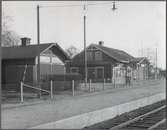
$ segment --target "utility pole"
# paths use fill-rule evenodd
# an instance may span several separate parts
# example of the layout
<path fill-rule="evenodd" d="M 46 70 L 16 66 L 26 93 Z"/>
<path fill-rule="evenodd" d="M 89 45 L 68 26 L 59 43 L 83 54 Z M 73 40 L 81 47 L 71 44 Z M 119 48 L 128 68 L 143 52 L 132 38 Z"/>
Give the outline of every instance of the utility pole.
<path fill-rule="evenodd" d="M 37 37 L 38 51 L 38 56 L 37 60 L 38 58 L 37 65 L 37 83 L 39 88 L 41 88 L 40 83 L 40 22 L 39 9 L 39 5 L 37 5 Z M 40 98 L 41 96 L 41 90 L 40 92 Z"/>
<path fill-rule="evenodd" d="M 84 58 L 85 58 L 85 64 L 84 64 L 85 65 L 85 88 L 87 86 L 86 15 L 84 14 L 84 49 L 85 51 L 84 51 L 85 53 L 84 53 L 85 55 L 84 55 Z M 86 10 L 85 5 L 84 5 L 84 11 Z M 86 13 L 84 12 L 84 13 Z"/>
<path fill-rule="evenodd" d="M 143 43 L 141 41 L 141 57 L 143 57 Z"/>
<path fill-rule="evenodd" d="M 157 46 L 156 48 L 156 72 L 155 70 L 156 74 L 155 72 L 156 76 L 156 80 L 158 75 L 157 76 L 158 72 L 157 74 Z"/>

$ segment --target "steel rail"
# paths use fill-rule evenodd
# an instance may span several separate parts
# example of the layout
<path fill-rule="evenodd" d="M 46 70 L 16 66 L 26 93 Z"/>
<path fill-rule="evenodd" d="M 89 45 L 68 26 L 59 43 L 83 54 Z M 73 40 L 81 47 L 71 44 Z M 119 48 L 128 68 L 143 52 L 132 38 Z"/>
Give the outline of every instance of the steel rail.
<path fill-rule="evenodd" d="M 129 120 L 125 122 L 111 128 L 108 130 L 115 130 L 126 126 L 136 121 L 137 121 L 142 118 L 149 115 L 159 111 L 165 108 L 167 106 L 165 105 L 161 107 L 160 107 L 149 112 L 134 118 L 131 120 Z"/>
<path fill-rule="evenodd" d="M 160 125 L 164 123 L 165 123 L 166 119 L 165 118 L 155 124 L 148 128 L 148 130 L 151 130 L 156 128 Z"/>

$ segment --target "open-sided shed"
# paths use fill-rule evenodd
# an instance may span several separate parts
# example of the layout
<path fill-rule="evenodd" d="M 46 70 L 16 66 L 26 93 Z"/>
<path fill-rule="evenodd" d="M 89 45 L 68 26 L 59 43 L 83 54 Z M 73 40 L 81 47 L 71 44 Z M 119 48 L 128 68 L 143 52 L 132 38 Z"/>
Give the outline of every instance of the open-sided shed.
<path fill-rule="evenodd" d="M 22 81 L 33 84 L 37 82 L 37 60 L 39 53 L 40 55 L 40 76 L 44 75 L 57 74 L 64 74 L 65 72 L 65 64 L 69 59 L 68 55 L 64 51 L 57 43 L 44 43 L 46 44 L 34 45 L 27 45 L 23 44 L 20 46 L 6 47 L 2 47 L 2 84 L 6 84 L 2 86 L 5 86 L 11 84 L 16 84 L 21 82 L 19 81 Z"/>

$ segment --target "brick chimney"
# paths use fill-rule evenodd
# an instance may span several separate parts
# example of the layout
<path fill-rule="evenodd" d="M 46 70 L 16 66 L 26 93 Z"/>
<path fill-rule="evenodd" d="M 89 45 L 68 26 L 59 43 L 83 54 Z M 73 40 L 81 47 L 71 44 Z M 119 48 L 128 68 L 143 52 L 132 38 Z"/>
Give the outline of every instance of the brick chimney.
<path fill-rule="evenodd" d="M 104 45 L 104 41 L 99 41 L 99 45 L 103 46 Z"/>
<path fill-rule="evenodd" d="M 25 38 L 21 38 L 21 45 L 24 46 L 30 45 L 30 41 L 31 39 L 27 37 L 23 37 Z"/>

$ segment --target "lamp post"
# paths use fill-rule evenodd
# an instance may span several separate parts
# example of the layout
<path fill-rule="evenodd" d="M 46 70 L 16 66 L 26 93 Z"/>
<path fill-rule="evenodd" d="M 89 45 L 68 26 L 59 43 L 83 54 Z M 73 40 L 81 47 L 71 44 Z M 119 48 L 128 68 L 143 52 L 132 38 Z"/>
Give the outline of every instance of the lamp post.
<path fill-rule="evenodd" d="M 85 76 L 85 89 L 87 85 L 87 72 L 88 74 L 87 65 L 87 56 L 86 43 L 86 9 L 85 4 L 83 10 L 84 8 L 84 62 L 85 60 L 84 64 Z M 115 11 L 117 9 L 115 5 L 115 1 L 114 0 L 112 7 L 112 11 Z"/>
<path fill-rule="evenodd" d="M 37 71 L 37 81 L 40 88 L 40 45 L 39 47 L 40 43 L 40 21 L 39 17 L 40 19 L 39 12 L 39 8 L 40 8 L 38 4 L 37 7 L 37 39 L 38 49 L 39 53 L 38 51 L 38 56 Z M 87 84 L 87 58 L 86 43 L 86 14 L 85 16 L 86 8 L 84 4 L 84 51 L 85 49 L 84 54 L 84 59 L 85 63 L 84 61 L 85 75 L 85 88 Z M 114 12 L 117 8 L 115 6 L 115 0 L 113 3 L 112 9 Z M 71 7 L 69 6 L 41 6 L 44 7 Z M 73 6 L 82 6 L 80 5 L 70 5 Z M 95 4 L 87 4 L 90 5 L 97 5 Z M 41 92 L 40 93 L 41 95 Z"/>

